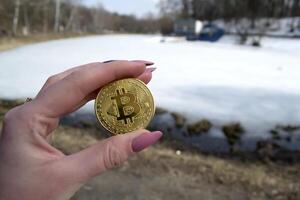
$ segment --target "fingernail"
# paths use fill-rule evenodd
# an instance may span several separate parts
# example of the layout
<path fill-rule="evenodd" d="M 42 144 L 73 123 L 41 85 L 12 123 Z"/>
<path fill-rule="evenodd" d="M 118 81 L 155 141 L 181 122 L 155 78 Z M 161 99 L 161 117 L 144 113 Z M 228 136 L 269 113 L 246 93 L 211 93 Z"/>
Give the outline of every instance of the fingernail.
<path fill-rule="evenodd" d="M 148 68 L 144 71 L 147 72 L 153 72 L 158 68 Z"/>
<path fill-rule="evenodd" d="M 146 66 L 151 66 L 155 64 L 152 62 L 148 62 L 144 64 L 146 64 Z"/>
<path fill-rule="evenodd" d="M 147 66 L 155 65 L 154 64 L 154 63 L 150 61 L 139 60 L 135 60 L 131 62 L 137 62 L 145 64 Z"/>
<path fill-rule="evenodd" d="M 108 63 L 116 61 L 117 60 L 109 60 L 107 61 L 102 62 L 104 63 Z"/>
<path fill-rule="evenodd" d="M 135 152 L 139 152 L 145 149 L 158 141 L 162 136 L 163 135 L 162 132 L 158 131 L 154 132 L 145 133 L 139 136 L 133 140 L 132 145 L 132 150 Z"/>

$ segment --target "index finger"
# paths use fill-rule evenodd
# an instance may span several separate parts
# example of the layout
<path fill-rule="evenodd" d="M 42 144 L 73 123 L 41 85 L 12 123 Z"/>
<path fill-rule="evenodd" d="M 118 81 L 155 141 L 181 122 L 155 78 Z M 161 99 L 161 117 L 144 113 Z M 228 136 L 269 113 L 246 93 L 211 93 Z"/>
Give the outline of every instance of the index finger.
<path fill-rule="evenodd" d="M 38 108 L 37 110 L 48 117 L 56 118 L 61 116 L 71 111 L 88 95 L 94 91 L 100 88 L 108 83 L 119 79 L 133 77 L 137 77 L 143 73 L 146 69 L 146 65 L 140 62 L 120 61 L 116 61 L 109 63 L 94 63 L 90 64 L 89 63 L 90 67 L 85 67 L 75 71 L 70 74 L 60 81 L 52 85 L 40 94 L 32 103 L 36 104 Z"/>

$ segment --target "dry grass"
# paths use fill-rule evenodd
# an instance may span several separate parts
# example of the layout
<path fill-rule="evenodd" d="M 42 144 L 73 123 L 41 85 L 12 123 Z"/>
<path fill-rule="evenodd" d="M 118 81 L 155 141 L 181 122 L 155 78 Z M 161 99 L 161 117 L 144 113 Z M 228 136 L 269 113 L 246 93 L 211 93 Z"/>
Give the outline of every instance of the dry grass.
<path fill-rule="evenodd" d="M 52 137 L 52 145 L 59 149 L 63 151 L 64 153 L 69 154 L 75 153 L 97 142 L 97 140 L 93 133 L 95 133 L 97 129 L 93 129 L 83 130 L 78 128 L 66 127 L 59 127 L 54 133 Z"/>
<path fill-rule="evenodd" d="M 187 152 L 184 152 L 180 155 L 176 154 L 175 150 L 167 149 L 162 145 L 148 151 L 143 154 L 146 158 L 159 161 L 163 158 L 169 160 L 172 166 L 180 169 L 186 173 L 193 175 L 202 174 L 212 181 L 214 180 L 223 184 L 231 185 L 232 184 L 242 184 L 251 187 L 255 187 L 258 189 L 262 189 L 270 187 L 278 188 L 280 190 L 288 190 L 291 185 L 300 188 L 300 185 L 296 179 L 291 180 L 292 176 L 282 171 L 283 169 L 290 173 L 292 170 L 295 174 L 293 175 L 300 175 L 300 172 L 297 172 L 299 165 L 291 166 L 268 165 L 261 163 L 257 161 L 253 162 L 223 159 L 212 156 L 207 156 L 200 154 L 195 154 Z"/>
<path fill-rule="evenodd" d="M 246 190 L 248 195 L 254 198 L 256 194 L 262 199 L 270 198 L 275 199 L 296 199 L 300 197 L 300 191 L 296 188 L 300 188 L 300 184 L 298 180 L 300 176 L 300 164 L 284 166 L 273 163 L 267 165 L 258 161 L 245 161 L 226 159 L 213 156 L 208 156 L 197 153 L 187 152 L 189 151 L 177 153 L 175 149 L 168 148 L 163 142 L 152 148 L 143 152 L 137 156 L 132 158 L 122 167 L 117 170 L 124 170 L 128 173 L 138 174 L 142 176 L 167 176 L 172 177 L 172 181 L 177 181 L 179 185 L 184 184 L 180 181 L 189 180 L 189 187 L 197 187 L 198 182 L 212 185 L 225 187 L 226 191 L 232 188 L 240 188 L 240 190 Z M 57 130 L 55 135 L 53 144 L 65 152 L 70 153 L 76 152 L 96 142 L 95 136 L 97 129 L 84 129 L 68 128 L 64 127 Z M 132 166 L 133 168 L 127 167 Z"/>
<path fill-rule="evenodd" d="M 15 48 L 28 44 L 36 43 L 46 41 L 58 39 L 75 37 L 84 36 L 88 36 L 85 34 L 39 34 L 37 35 L 33 35 L 25 37 L 26 36 L 14 37 L 0 37 L 0 52 L 3 51 L 9 50 Z"/>
<path fill-rule="evenodd" d="M 201 197 L 197 191 L 199 189 L 203 198 L 207 197 L 205 192 L 210 192 L 218 191 L 216 199 L 228 199 L 240 197 L 250 199 L 288 199 L 295 200 L 300 198 L 300 182 L 298 181 L 300 177 L 300 164 L 298 163 L 291 165 L 281 165 L 273 163 L 267 165 L 258 161 L 246 161 L 227 159 L 195 153 L 187 151 L 181 151 L 171 148 L 163 143 L 161 143 L 133 157 L 120 168 L 116 169 L 108 177 L 114 176 L 115 173 L 121 173 L 129 179 L 133 177 L 140 180 L 139 184 L 158 184 L 154 182 L 146 183 L 142 181 L 147 181 L 149 177 L 160 177 L 158 181 L 161 189 L 158 194 L 165 196 L 165 199 L 172 199 L 169 190 L 175 190 L 177 195 L 184 199 L 198 199 L 195 197 Z M 94 128 L 81 129 L 77 128 L 62 126 L 56 130 L 52 138 L 52 144 L 67 154 L 75 153 L 97 142 L 99 137 L 99 131 Z M 97 193 L 102 190 L 92 183 L 87 187 L 93 187 L 93 193 Z M 92 199 L 87 191 L 84 198 L 74 198 L 77 199 Z M 114 180 L 108 184 L 117 184 Z M 97 181 L 104 181 L 100 177 Z M 134 187 L 132 184 L 125 187 Z M 83 189 L 78 195 L 84 193 Z M 171 181 L 173 185 L 168 185 Z"/>

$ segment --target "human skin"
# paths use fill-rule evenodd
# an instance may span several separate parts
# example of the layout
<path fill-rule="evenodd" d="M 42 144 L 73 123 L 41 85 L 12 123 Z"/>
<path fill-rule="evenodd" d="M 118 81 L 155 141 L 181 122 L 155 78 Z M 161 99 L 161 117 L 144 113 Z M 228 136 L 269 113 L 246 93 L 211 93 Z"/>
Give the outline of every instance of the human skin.
<path fill-rule="evenodd" d="M 73 68 L 49 78 L 36 97 L 31 101 L 15 108 L 11 110 L 5 115 L 0 143 L 0 200 L 65 200 L 71 198 L 76 191 L 90 179 L 110 169 L 120 165 L 131 156 L 153 144 L 162 136 L 162 132 L 150 132 L 146 130 L 141 130 L 123 135 L 115 136 L 105 140 L 100 141 L 94 145 L 82 151 L 72 155 L 67 155 L 50 145 L 49 142 L 52 132 L 58 127 L 59 118 L 65 115 L 73 112 L 95 98 L 100 88 L 110 82 L 119 79 L 131 77 L 135 77 L 147 83 L 151 80 L 153 68 L 145 68 L 153 63 L 146 61 L 115 61 L 106 63 L 93 63 Z"/>

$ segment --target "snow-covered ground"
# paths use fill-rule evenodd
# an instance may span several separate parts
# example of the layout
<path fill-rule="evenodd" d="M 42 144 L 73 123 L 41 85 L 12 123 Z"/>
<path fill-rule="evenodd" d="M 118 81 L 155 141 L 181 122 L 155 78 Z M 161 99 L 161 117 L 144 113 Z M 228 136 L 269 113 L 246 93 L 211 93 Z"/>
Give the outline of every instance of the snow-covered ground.
<path fill-rule="evenodd" d="M 114 59 L 142 59 L 154 61 L 158 69 L 155 73 L 153 80 L 149 86 L 153 92 L 157 105 L 175 111 L 184 113 L 192 122 L 206 117 L 218 126 L 229 122 L 241 122 L 250 135 L 264 137 L 265 133 L 278 124 L 285 124 L 300 125 L 300 40 L 292 39 L 263 39 L 261 48 L 236 45 L 232 37 L 226 36 L 218 43 L 194 42 L 187 42 L 179 38 L 166 38 L 163 43 L 161 36 L 129 35 L 110 35 L 106 36 L 98 36 L 60 40 L 31 45 L 0 53 L 0 98 L 14 98 L 34 96 L 48 76 L 59 72 L 73 66 L 96 61 L 102 61 Z M 90 104 L 86 109 L 93 110 Z"/>
<path fill-rule="evenodd" d="M 255 29 L 251 29 L 249 28 L 253 25 L 252 24 L 251 20 L 245 18 L 240 20 L 238 24 L 238 26 L 236 20 L 227 21 L 221 20 L 223 19 L 213 21 L 213 23 L 224 29 L 226 32 L 231 33 L 237 33 L 242 30 L 245 31 L 246 29 L 248 33 L 257 34 L 263 33 L 270 36 L 289 37 L 300 37 L 300 17 L 295 17 L 291 18 L 283 18 L 279 19 L 273 18 L 267 18 L 257 19 L 255 22 L 256 27 Z M 292 26 L 293 27 L 293 31 L 291 31 Z"/>

